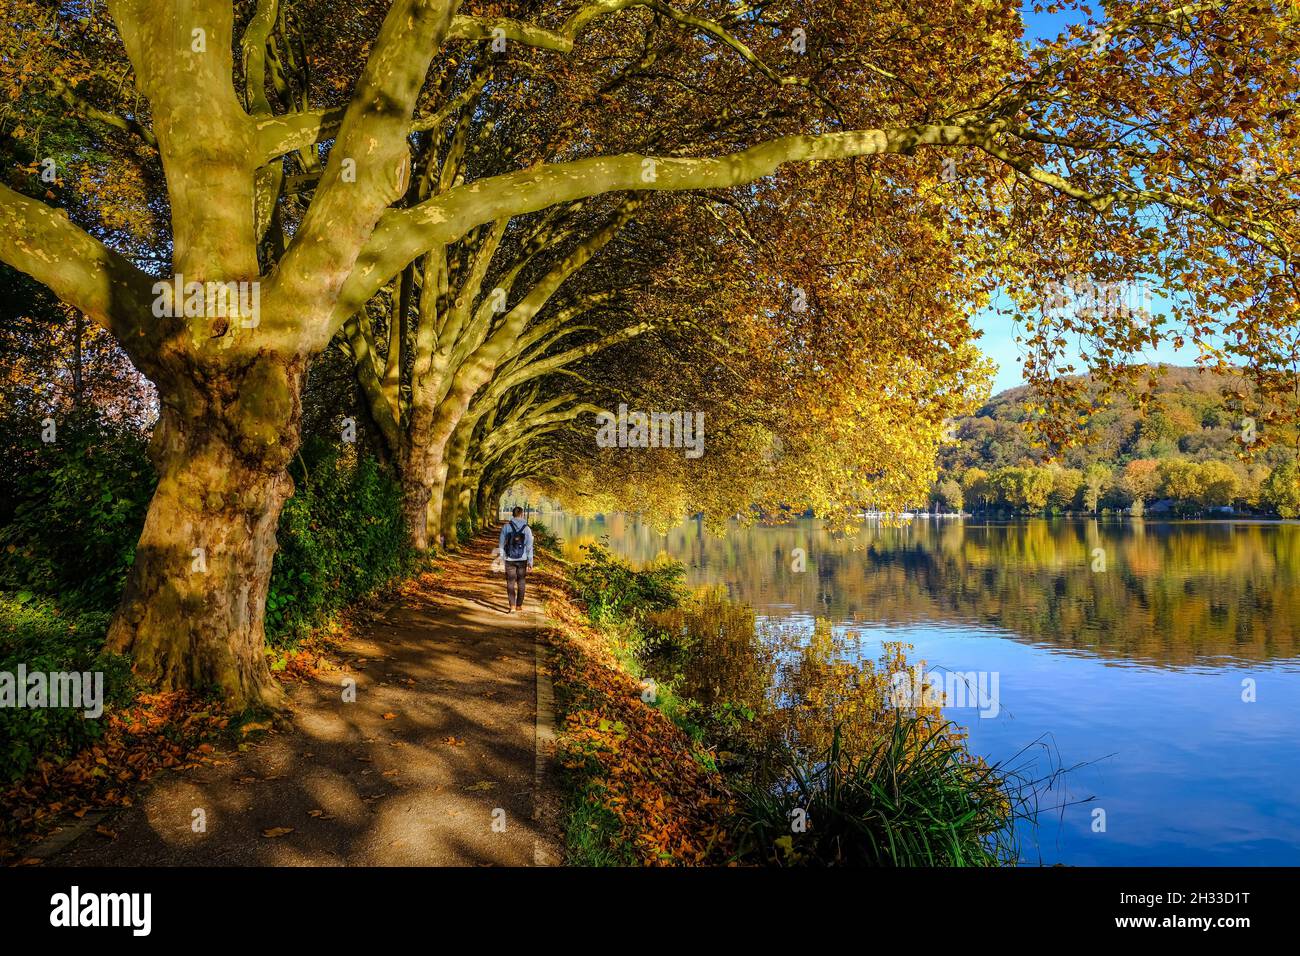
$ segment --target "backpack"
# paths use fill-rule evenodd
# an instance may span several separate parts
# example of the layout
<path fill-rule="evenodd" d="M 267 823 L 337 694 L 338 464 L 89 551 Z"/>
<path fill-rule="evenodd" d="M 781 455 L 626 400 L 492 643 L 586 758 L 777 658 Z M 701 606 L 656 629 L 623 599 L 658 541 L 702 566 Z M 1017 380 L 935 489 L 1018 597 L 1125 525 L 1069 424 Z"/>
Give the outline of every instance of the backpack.
<path fill-rule="evenodd" d="M 505 554 L 506 560 L 521 561 L 526 559 L 526 537 L 524 532 L 528 526 L 517 527 L 510 521 L 510 532 L 506 535 Z"/>

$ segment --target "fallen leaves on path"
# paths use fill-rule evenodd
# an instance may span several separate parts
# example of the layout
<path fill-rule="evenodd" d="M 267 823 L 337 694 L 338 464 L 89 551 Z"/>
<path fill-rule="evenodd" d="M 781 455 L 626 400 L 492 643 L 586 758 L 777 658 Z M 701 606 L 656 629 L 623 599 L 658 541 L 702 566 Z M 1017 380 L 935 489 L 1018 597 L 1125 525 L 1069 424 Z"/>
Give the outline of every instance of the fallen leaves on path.
<path fill-rule="evenodd" d="M 80 818 L 91 808 L 131 807 L 135 790 L 160 769 L 187 770 L 214 763 L 212 743 L 222 739 L 231 718 L 210 703 L 182 691 L 140 695 L 129 705 L 105 713 L 105 732 L 96 742 L 64 761 L 42 757 L 30 773 L 0 794 L 1 824 L 14 842 L 0 847 L 0 857 L 18 853 L 17 843 L 38 841 L 65 813 Z"/>
<path fill-rule="evenodd" d="M 642 701 L 638 681 L 618 666 L 598 632 L 588 624 L 578 608 L 560 593 L 547 603 L 548 614 L 558 625 L 544 635 L 555 652 L 554 680 L 558 699 L 565 703 L 564 723 L 556 749 L 561 765 L 571 772 L 594 776 L 596 785 L 587 789 L 587 799 L 596 800 L 620 822 L 622 839 L 646 865 L 725 863 L 731 849 L 726 823 L 734 803 L 720 775 L 701 764 L 692 740 L 663 713 Z"/>
<path fill-rule="evenodd" d="M 61 760 L 47 758 L 36 763 L 31 774 L 0 792 L 0 859 L 39 863 L 32 846 L 62 823 L 84 818 L 90 809 L 133 807 L 139 787 L 163 768 L 180 772 L 223 763 L 219 748 L 244 753 L 258 746 L 249 735 L 274 729 L 268 720 L 240 725 L 214 703 L 180 692 L 141 695 L 129 706 L 109 711 L 102 717 L 105 733 L 92 746 Z M 341 614 L 338 623 L 294 648 L 270 651 L 275 677 L 282 681 L 321 680 L 325 669 L 347 672 L 376 664 L 404 687 L 426 695 L 458 687 L 458 680 L 447 678 L 403 676 L 377 639 L 357 646 L 356 632 L 371 625 L 355 623 L 352 608 Z M 469 555 L 452 563 L 457 569 L 449 576 L 442 569 L 424 573 L 402 586 L 401 593 L 436 605 L 461 588 L 472 598 L 481 585 L 487 559 Z M 264 799 L 271 787 L 261 787 L 276 776 L 254 776 L 237 764 L 229 775 Z M 362 797 L 368 803 L 396 794 L 406 786 L 395 778 L 401 771 L 383 771 L 383 786 L 394 789 Z M 273 827 L 260 832 L 269 840 L 294 832 L 294 827 Z M 466 740 L 452 735 L 441 739 L 450 748 L 467 748 Z M 400 711 L 381 714 L 384 721 L 413 719 Z M 322 809 L 306 811 L 312 820 L 335 819 Z M 470 789 L 491 790 L 491 783 L 483 780 Z M 463 785 L 454 775 L 447 789 L 459 789 Z M 459 761 L 472 760 L 473 754 L 462 749 Z M 111 840 L 116 833 L 101 826 L 100 833 Z M 395 749 L 406 745 L 401 741 L 382 740 Z M 355 611 L 356 623 L 366 620 L 365 611 Z M 378 770 L 362 769 L 359 775 L 373 775 Z M 440 783 L 428 792 L 437 793 L 445 789 Z M 364 738 L 364 743 L 378 743 L 377 737 Z M 314 758 L 314 752 L 302 752 L 302 758 Z M 430 617 L 431 630 L 439 625 Z M 379 781 L 365 781 L 367 785 L 380 785 Z M 358 758 L 365 765 L 374 759 Z"/>

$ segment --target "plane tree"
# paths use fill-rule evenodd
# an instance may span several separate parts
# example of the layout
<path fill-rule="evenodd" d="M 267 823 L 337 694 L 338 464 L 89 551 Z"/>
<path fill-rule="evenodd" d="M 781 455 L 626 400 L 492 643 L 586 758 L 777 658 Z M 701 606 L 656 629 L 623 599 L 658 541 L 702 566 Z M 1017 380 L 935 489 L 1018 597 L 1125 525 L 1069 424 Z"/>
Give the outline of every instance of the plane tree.
<path fill-rule="evenodd" d="M 392 0 L 347 17 L 356 69 L 333 53 L 322 60 L 325 83 L 296 86 L 286 64 L 319 62 L 283 29 L 288 15 L 327 26 L 335 3 L 111 0 L 107 20 L 96 5 L 64 4 L 9 23 L 5 79 L 19 90 L 17 110 L 56 108 L 155 150 L 167 236 L 163 262 L 137 262 L 112 228 L 51 197 L 35 170 L 0 187 L 0 259 L 35 278 L 111 334 L 158 390 L 161 413 L 152 444 L 160 477 L 108 643 L 160 686 L 217 687 L 235 704 L 279 703 L 263 654 L 263 614 L 280 509 L 293 488 L 285 467 L 297 449 L 302 385 L 309 363 L 365 304 L 419 258 L 549 208 L 611 193 L 746 189 L 791 164 L 854 162 L 865 180 L 886 183 L 891 172 L 952 159 L 965 197 L 953 206 L 977 217 L 984 255 L 1026 299 L 1053 273 L 1177 275 L 1208 305 L 1227 304 L 1256 330 L 1281 326 L 1292 273 L 1295 44 L 1288 8 L 1265 3 L 1114 2 L 1106 7 L 1103 44 L 1082 34 L 1026 51 L 1017 6 L 1009 0 L 913 5 L 874 0 L 744 6 L 640 0 L 476 5 L 445 0 Z M 719 135 L 651 153 L 620 149 L 620 135 L 604 136 L 600 110 L 572 115 L 562 151 L 404 203 L 412 177 L 413 138 L 462 92 L 443 83 L 465 50 L 522 47 L 557 78 L 586 74 L 595 88 L 624 62 L 644 56 L 647 23 L 671 23 L 679 38 L 667 63 L 642 68 L 671 73 L 682 101 L 717 104 L 693 129 Z M 121 46 L 122 58 L 92 59 L 90 74 L 66 76 L 65 98 L 28 58 L 47 39 L 76 48 Z M 490 89 L 525 127 L 549 90 L 541 66 L 532 78 Z M 155 287 L 161 278 L 202 291 L 170 302 Z M 1258 160 L 1264 175 L 1224 180 L 1246 157 Z M 285 203 L 282 178 L 299 176 L 311 187 Z M 729 90 L 738 112 L 695 90 L 697 80 L 708 90 Z M 1206 313 L 1191 332 L 1207 338 L 1216 313 Z M 34 114 L 20 123 L 24 138 L 43 127 Z"/>

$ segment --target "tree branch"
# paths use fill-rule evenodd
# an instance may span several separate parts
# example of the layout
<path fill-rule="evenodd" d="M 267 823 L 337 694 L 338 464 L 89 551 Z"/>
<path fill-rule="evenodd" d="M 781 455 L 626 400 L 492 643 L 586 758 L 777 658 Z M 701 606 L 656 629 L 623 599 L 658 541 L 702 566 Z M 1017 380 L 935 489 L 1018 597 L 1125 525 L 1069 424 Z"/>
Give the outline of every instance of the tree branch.
<path fill-rule="evenodd" d="M 99 122 L 138 138 L 146 144 L 156 149 L 158 145 L 156 138 L 151 130 L 136 120 L 120 116 L 97 107 L 79 95 L 65 82 L 57 76 L 51 76 L 49 80 L 54 95 L 72 111 L 88 119 Z"/>
<path fill-rule="evenodd" d="M 149 374 L 154 368 L 156 346 L 176 324 L 150 315 L 152 279 L 124 258 L 71 222 L 64 213 L 0 184 L 0 259 L 50 288 L 63 301 L 82 312 L 113 335 L 140 369 Z"/>
<path fill-rule="evenodd" d="M 647 8 L 681 25 L 693 28 L 713 37 L 734 51 L 746 62 L 778 85 L 810 87 L 809 81 L 804 78 L 780 75 L 719 23 L 683 12 L 660 0 L 597 0 L 575 11 L 559 30 L 549 29 L 516 19 L 467 16 L 455 16 L 447 40 L 483 41 L 501 38 L 535 48 L 566 54 L 572 52 L 579 33 L 595 20 L 620 11 L 637 7 Z"/>
<path fill-rule="evenodd" d="M 395 0 L 386 16 L 351 99 L 315 195 L 266 294 L 285 310 L 326 318 L 382 212 L 405 191 L 410 171 L 409 132 L 412 115 L 431 60 L 449 24 L 453 8 L 452 0 Z M 323 322 L 304 331 L 305 346 L 323 345 L 333 332 Z"/>

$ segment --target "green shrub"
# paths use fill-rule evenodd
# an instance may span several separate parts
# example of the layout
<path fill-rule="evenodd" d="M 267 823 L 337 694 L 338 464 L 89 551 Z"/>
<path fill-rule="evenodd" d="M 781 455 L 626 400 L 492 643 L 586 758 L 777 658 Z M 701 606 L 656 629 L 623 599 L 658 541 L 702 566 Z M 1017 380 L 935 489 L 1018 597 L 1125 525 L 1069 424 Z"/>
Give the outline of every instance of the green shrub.
<path fill-rule="evenodd" d="M 0 579 L 5 587 L 58 595 L 59 605 L 67 609 L 108 610 L 114 607 L 122 589 L 156 481 L 143 435 L 126 428 L 89 419 L 64 425 L 53 443 L 34 442 L 25 452 L 12 479 L 15 497 L 11 521 L 0 530 Z"/>
<path fill-rule="evenodd" d="M 569 580 L 577 596 L 583 603 L 593 623 L 606 623 L 677 606 L 685 596 L 683 585 L 686 568 L 678 561 L 660 561 L 637 571 L 626 561 L 614 556 L 602 544 L 581 545 L 584 557 L 568 569 Z"/>
<path fill-rule="evenodd" d="M 534 521 L 529 523 L 534 535 L 535 549 L 558 551 L 561 545 L 561 539 L 551 531 L 548 526 L 540 521 Z"/>
<path fill-rule="evenodd" d="M 341 453 L 337 447 L 327 442 L 309 442 L 293 470 L 296 490 L 282 512 L 267 604 L 266 629 L 269 640 L 276 645 L 293 641 L 328 618 L 330 614 L 405 573 L 413 563 L 400 513 L 400 486 L 381 470 L 374 458 Z"/>
<path fill-rule="evenodd" d="M 0 672 L 16 674 L 19 664 L 25 665 L 27 672 L 104 672 L 104 707 L 123 704 L 133 698 L 136 688 L 127 658 L 103 652 L 103 645 L 110 615 L 101 611 L 63 614 L 53 605 L 28 592 L 0 593 Z M 10 781 L 24 774 L 41 755 L 59 757 L 72 754 L 103 734 L 105 718 L 86 718 L 81 710 L 48 707 L 30 708 L 0 708 L 0 780 Z"/>

